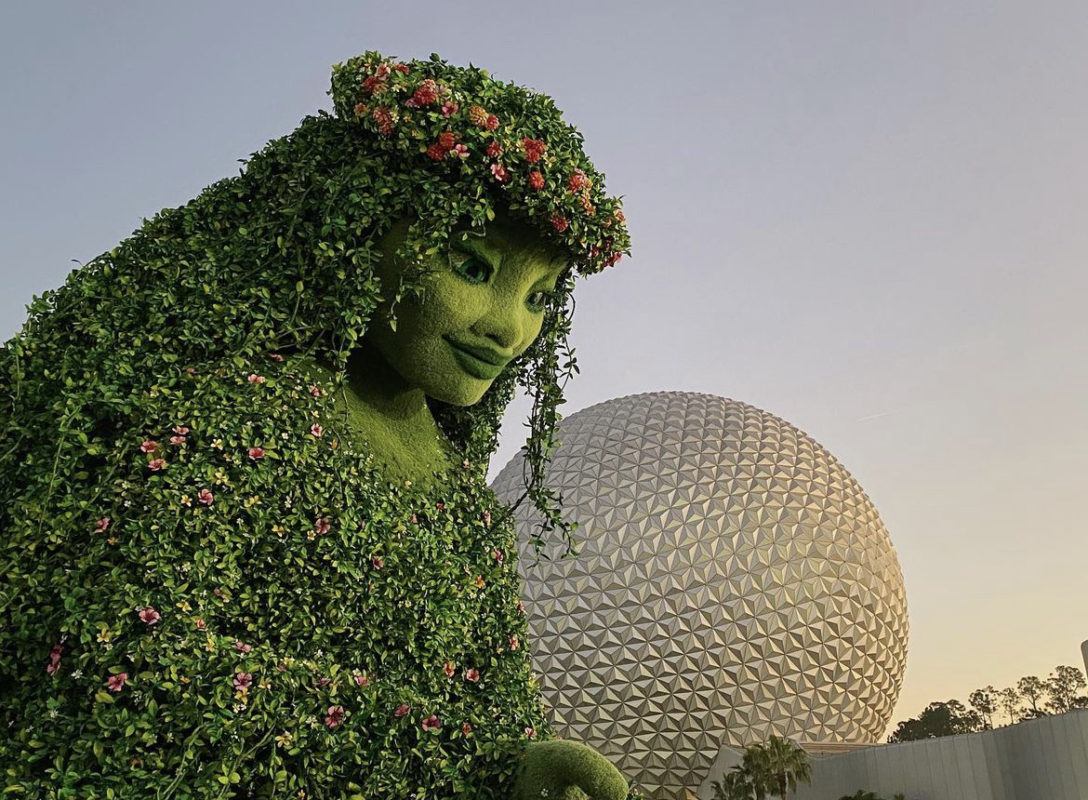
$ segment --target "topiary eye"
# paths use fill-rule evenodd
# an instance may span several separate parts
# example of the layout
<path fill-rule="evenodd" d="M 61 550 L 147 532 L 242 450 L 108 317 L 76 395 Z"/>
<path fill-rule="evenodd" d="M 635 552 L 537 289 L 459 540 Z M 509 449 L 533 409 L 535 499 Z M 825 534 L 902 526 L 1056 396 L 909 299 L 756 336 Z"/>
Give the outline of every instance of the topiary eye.
<path fill-rule="evenodd" d="M 492 266 L 476 255 L 468 255 L 461 260 L 451 259 L 451 266 L 455 274 L 472 284 L 483 284 L 489 281 L 493 273 Z"/>
<path fill-rule="evenodd" d="M 545 291 L 536 291 L 529 296 L 526 301 L 527 308 L 535 313 L 542 313 L 545 309 L 546 304 L 550 297 L 550 293 Z"/>

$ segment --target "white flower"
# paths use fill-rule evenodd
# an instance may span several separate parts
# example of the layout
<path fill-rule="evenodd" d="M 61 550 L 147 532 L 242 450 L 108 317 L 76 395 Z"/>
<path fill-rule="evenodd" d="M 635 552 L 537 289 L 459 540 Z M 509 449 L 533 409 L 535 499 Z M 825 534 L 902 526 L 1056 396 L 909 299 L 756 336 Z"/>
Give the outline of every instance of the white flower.
<path fill-rule="evenodd" d="M 77 668 L 76 670 L 72 671 L 71 676 L 72 678 L 77 679 L 81 678 L 83 675 L 83 671 Z"/>

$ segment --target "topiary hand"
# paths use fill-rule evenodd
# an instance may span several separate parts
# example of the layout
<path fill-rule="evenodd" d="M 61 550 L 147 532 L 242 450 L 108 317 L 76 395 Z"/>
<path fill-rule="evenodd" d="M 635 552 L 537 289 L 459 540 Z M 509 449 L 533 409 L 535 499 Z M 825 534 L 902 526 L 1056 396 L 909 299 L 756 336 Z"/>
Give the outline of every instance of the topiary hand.
<path fill-rule="evenodd" d="M 582 743 L 564 740 L 529 743 L 522 768 L 514 788 L 514 800 L 570 800 L 587 797 L 593 800 L 624 800 L 628 793 L 627 783 L 619 771 L 604 756 Z"/>

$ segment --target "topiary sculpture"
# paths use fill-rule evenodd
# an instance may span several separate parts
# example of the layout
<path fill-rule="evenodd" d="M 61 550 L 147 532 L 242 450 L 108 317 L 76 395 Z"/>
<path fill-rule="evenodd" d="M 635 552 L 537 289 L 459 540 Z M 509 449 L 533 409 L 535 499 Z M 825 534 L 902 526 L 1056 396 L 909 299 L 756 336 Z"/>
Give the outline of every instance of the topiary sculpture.
<path fill-rule="evenodd" d="M 0 609 L 0 784 L 9 795 L 42 798 L 237 798 L 536 797 L 582 791 L 599 798 L 622 798 L 626 784 L 611 765 L 588 747 L 552 739 L 530 668 L 516 567 L 514 526 L 483 481 L 502 412 L 519 384 L 532 396 L 526 493 L 545 519 L 542 535 L 571 533 L 543 479 L 572 358 L 566 344 L 574 272 L 589 274 L 615 262 L 630 246 L 622 213 L 582 151 L 581 140 L 547 97 L 438 60 L 399 63 L 370 52 L 333 69 L 334 116 L 321 112 L 253 156 L 238 177 L 217 182 L 186 206 L 161 212 L 114 249 L 74 272 L 63 287 L 34 301 L 23 331 L 0 349 Z"/>

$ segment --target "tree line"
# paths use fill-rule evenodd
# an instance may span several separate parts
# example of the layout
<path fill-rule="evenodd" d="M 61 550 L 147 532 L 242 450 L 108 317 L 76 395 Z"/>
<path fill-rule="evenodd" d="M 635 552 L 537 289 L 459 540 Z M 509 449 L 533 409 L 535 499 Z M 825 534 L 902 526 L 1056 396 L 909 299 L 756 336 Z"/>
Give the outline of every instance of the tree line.
<path fill-rule="evenodd" d="M 1084 693 L 1087 683 L 1083 672 L 1075 666 L 1058 666 L 1051 675 L 1044 679 L 1031 675 L 1020 678 L 1013 686 L 999 689 L 989 685 L 971 692 L 966 706 L 957 699 L 930 703 L 918 717 L 901 721 L 888 739 L 889 743 L 908 741 L 989 730 L 1044 716 L 1063 713 L 1079 708 L 1088 708 L 1088 694 Z"/>

